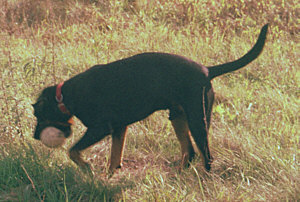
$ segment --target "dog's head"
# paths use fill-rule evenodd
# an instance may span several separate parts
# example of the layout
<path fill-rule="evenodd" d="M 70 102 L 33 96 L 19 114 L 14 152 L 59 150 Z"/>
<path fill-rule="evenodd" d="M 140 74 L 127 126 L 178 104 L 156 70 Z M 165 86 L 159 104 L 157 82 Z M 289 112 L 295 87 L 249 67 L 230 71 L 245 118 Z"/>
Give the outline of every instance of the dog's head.
<path fill-rule="evenodd" d="M 62 132 L 65 138 L 69 137 L 71 134 L 71 125 L 70 118 L 71 120 L 71 115 L 62 113 L 58 107 L 58 104 L 55 98 L 56 87 L 54 85 L 53 87 L 49 87 L 43 90 L 41 94 L 38 98 L 36 103 L 32 105 L 34 109 L 34 114 L 37 119 L 37 124 L 35 129 L 34 138 L 38 140 L 40 140 L 40 136 L 42 131 L 47 128 L 49 127 L 53 127 L 57 129 Z"/>

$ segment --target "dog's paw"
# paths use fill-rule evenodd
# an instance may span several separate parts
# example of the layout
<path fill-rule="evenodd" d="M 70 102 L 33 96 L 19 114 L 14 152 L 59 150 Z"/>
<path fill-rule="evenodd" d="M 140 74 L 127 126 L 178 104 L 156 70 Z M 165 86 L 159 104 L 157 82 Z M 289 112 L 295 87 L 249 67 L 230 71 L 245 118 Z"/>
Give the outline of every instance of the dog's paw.
<path fill-rule="evenodd" d="M 93 171 L 90 165 L 91 164 L 85 163 L 79 166 L 81 170 L 85 173 L 90 175 L 94 175 Z"/>
<path fill-rule="evenodd" d="M 122 168 L 122 165 L 118 165 L 120 166 L 114 167 L 110 166 L 107 172 L 107 177 L 110 178 L 113 176 L 116 171 Z"/>
<path fill-rule="evenodd" d="M 75 150 L 74 152 L 74 150 L 69 152 L 69 155 L 72 161 L 78 165 L 81 171 L 83 171 L 85 173 L 89 174 L 90 176 L 94 175 L 94 174 L 91 167 L 89 163 L 85 162 L 82 158 L 81 159 L 80 152 Z"/>
<path fill-rule="evenodd" d="M 214 161 L 211 160 L 205 163 L 205 170 L 208 172 L 210 172 L 212 163 Z"/>

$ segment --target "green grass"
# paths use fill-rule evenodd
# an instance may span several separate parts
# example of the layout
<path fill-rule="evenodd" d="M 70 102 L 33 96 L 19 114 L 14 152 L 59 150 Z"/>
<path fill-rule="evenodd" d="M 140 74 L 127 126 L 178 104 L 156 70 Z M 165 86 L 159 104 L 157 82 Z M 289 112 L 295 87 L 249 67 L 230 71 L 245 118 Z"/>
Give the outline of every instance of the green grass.
<path fill-rule="evenodd" d="M 181 201 L 300 201 L 299 146 L 299 70 L 299 33 L 296 1 L 264 0 L 266 1 L 212 0 L 191 1 L 185 0 L 148 1 L 144 0 L 118 1 L 61 1 L 5 0 L 0 2 L 0 68 L 1 72 L 0 93 L 1 113 L 0 132 L 0 201 Z M 269 22 L 270 26 L 267 43 L 261 56 L 248 66 L 238 71 L 215 79 L 213 83 L 216 94 L 210 138 L 211 149 L 215 160 L 210 173 L 204 173 L 201 157 L 197 157 L 191 168 L 178 172 L 180 153 L 180 147 L 165 111 L 158 112 L 144 120 L 129 127 L 124 158 L 124 167 L 108 179 L 106 175 L 110 149 L 110 137 L 84 152 L 84 158 L 90 162 L 94 170 L 93 178 L 84 174 L 67 158 L 67 151 L 81 136 L 85 129 L 77 119 L 73 135 L 61 149 L 53 150 L 47 148 L 32 138 L 35 122 L 31 105 L 44 87 L 55 84 L 77 74 L 98 63 L 107 63 L 139 53 L 149 51 L 158 51 L 180 54 L 208 66 L 237 59 L 249 50 L 255 42 L 262 25 Z"/>

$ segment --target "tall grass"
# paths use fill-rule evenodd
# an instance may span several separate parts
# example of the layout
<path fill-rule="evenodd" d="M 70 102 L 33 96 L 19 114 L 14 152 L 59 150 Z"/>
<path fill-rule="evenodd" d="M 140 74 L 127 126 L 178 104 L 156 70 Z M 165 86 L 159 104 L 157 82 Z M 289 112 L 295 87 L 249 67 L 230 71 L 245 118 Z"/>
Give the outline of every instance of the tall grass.
<path fill-rule="evenodd" d="M 299 50 L 298 41 L 299 29 L 297 25 L 298 14 L 296 1 L 272 1 L 206 0 L 190 1 L 186 0 L 166 1 L 133 0 L 121 1 L 87 0 L 70 1 L 47 0 L 43 1 L 23 0 L 1 0 L 0 5 L 0 64 L 1 74 L 0 91 L 1 113 L 0 132 L 0 201 L 112 201 L 116 200 L 139 201 L 299 201 L 299 194 L 299 106 Z M 85 129 L 77 119 L 74 134 L 62 149 L 54 150 L 49 149 L 32 139 L 35 122 L 31 107 L 40 91 L 45 87 L 67 79 L 98 63 L 106 63 L 146 51 L 158 51 L 180 54 L 208 66 L 236 59 L 248 51 L 255 41 L 262 25 L 267 22 L 271 24 L 265 49 L 260 57 L 242 70 L 217 78 L 213 82 L 217 97 L 214 107 L 212 127 L 210 131 L 210 140 L 214 161 L 211 173 L 204 172 L 200 156 L 195 160 L 191 168 L 178 172 L 180 153 L 180 146 L 165 112 L 158 112 L 129 128 L 124 159 L 124 167 L 112 177 L 108 179 L 106 174 L 110 147 L 110 137 L 84 152 L 85 158 L 93 165 L 94 177 L 83 175 L 67 157 L 67 149 L 80 138 Z"/>

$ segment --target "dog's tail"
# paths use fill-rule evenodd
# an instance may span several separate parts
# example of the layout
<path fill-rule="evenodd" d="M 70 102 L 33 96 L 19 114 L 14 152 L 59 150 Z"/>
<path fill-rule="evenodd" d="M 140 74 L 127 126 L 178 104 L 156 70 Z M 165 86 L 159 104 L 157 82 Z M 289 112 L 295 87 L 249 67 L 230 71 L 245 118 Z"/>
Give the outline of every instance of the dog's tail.
<path fill-rule="evenodd" d="M 210 80 L 211 80 L 216 77 L 226 73 L 240 69 L 240 68 L 245 66 L 257 58 L 262 51 L 265 43 L 268 28 L 268 24 L 267 24 L 262 27 L 260 34 L 256 43 L 251 50 L 242 57 L 240 59 L 227 63 L 219 65 L 208 67 Z"/>

